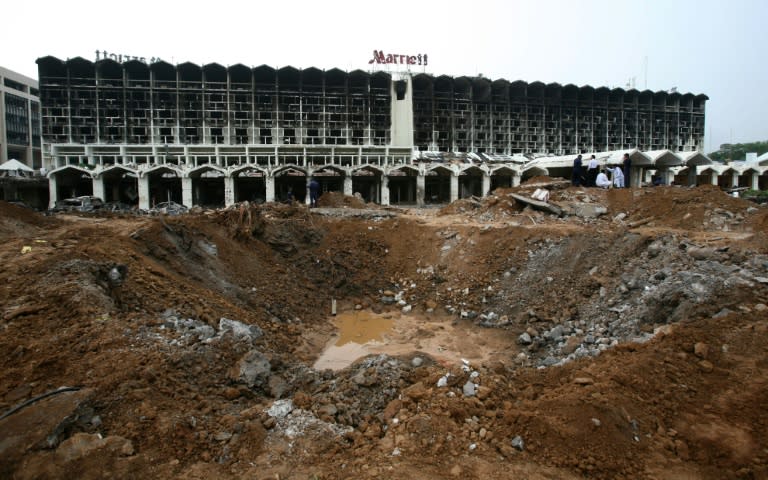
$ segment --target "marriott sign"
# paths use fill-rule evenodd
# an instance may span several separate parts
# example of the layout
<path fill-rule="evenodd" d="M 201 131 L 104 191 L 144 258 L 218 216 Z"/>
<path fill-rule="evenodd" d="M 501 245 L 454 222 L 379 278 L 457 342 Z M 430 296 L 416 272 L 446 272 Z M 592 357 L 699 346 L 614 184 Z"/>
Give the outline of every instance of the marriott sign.
<path fill-rule="evenodd" d="M 428 63 L 428 55 L 424 54 L 412 55 L 385 53 L 381 50 L 373 50 L 373 57 L 369 60 L 368 64 L 390 64 L 413 65 L 421 65 L 426 66 Z"/>

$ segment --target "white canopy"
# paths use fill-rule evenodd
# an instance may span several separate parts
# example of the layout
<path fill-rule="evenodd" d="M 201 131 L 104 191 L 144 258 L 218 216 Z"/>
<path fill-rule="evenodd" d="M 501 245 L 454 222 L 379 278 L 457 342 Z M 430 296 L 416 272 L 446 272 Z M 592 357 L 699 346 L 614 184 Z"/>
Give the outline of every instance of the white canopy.
<path fill-rule="evenodd" d="M 15 159 L 11 159 L 0 165 L 0 170 L 17 171 L 34 172 L 34 170 L 26 165 Z"/>

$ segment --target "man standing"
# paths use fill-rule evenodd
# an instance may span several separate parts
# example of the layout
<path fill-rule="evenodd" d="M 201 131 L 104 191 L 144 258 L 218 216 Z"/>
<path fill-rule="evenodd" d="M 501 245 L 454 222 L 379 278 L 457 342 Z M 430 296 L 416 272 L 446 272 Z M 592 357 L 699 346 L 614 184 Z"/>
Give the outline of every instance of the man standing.
<path fill-rule="evenodd" d="M 587 187 L 596 187 L 596 178 L 598 174 L 598 169 L 599 165 L 596 159 L 595 155 L 592 155 L 588 164 L 587 175 Z"/>
<path fill-rule="evenodd" d="M 580 153 L 573 162 L 572 177 L 572 185 L 577 187 L 581 185 L 582 165 L 582 157 Z"/>
<path fill-rule="evenodd" d="M 623 164 L 624 186 L 628 188 L 631 186 L 630 176 L 631 166 L 631 161 L 630 157 L 628 153 L 624 153 Z"/>
<path fill-rule="evenodd" d="M 319 197 L 320 189 L 320 185 L 318 181 L 313 178 L 310 182 L 309 186 L 310 192 L 310 207 L 312 208 L 317 207 L 317 202 Z"/>
<path fill-rule="evenodd" d="M 615 188 L 625 188 L 624 179 L 625 181 L 624 175 L 620 166 L 617 166 L 612 169 L 613 177 L 613 183 Z"/>

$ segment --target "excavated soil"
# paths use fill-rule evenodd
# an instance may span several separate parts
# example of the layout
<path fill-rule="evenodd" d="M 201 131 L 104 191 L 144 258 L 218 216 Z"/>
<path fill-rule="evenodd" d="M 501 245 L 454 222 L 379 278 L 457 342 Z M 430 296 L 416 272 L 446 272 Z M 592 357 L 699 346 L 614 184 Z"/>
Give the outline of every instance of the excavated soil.
<path fill-rule="evenodd" d="M 387 209 L 394 216 L 348 215 L 350 209 L 367 210 L 360 200 L 336 195 L 321 196 L 322 215 L 300 205 L 243 205 L 179 216 L 60 215 L 50 218 L 0 201 L 0 354 L 6 359 L 0 377 L 0 478 L 357 479 L 361 478 L 640 479 L 768 479 L 768 209 L 709 188 L 579 189 L 543 176 L 482 199 L 460 200 L 442 209 Z M 312 368 L 339 335 L 330 310 L 334 298 L 340 310 L 393 320 L 376 342 L 359 351 L 366 356 L 339 370 Z M 529 195 L 537 188 L 551 189 L 551 200 L 568 213 L 560 217 L 517 203 L 509 194 Z"/>

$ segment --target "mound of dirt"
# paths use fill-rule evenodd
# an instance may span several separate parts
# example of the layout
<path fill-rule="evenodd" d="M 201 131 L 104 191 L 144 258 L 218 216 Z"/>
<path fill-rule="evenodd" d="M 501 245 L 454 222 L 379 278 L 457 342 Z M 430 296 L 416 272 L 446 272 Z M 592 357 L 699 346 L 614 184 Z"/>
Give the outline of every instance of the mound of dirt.
<path fill-rule="evenodd" d="M 355 209 L 370 208 L 363 200 L 355 196 L 348 196 L 338 192 L 325 192 L 318 198 L 318 206 L 326 208 L 353 208 Z"/>

